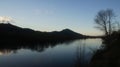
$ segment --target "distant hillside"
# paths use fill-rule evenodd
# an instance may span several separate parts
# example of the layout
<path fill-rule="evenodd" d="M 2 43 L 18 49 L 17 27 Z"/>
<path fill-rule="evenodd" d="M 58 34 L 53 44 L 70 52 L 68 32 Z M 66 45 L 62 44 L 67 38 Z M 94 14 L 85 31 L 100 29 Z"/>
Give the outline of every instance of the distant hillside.
<path fill-rule="evenodd" d="M 86 37 L 85 36 L 81 34 L 75 32 L 69 29 L 65 29 L 61 31 L 47 32 L 36 31 L 28 28 L 23 28 L 7 23 L 9 24 L 5 24 L 1 23 L 0 26 L 0 40 L 3 41 L 7 41 L 5 40 L 10 41 L 18 41 L 33 42 L 41 42 L 52 41 L 67 40 L 78 39 Z"/>

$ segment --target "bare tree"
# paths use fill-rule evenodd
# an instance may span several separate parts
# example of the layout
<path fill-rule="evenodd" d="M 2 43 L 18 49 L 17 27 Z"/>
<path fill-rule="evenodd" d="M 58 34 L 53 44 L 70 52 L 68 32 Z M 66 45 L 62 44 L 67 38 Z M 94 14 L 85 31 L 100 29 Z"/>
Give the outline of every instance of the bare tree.
<path fill-rule="evenodd" d="M 95 27 L 101 30 L 106 34 L 104 35 L 110 35 L 111 34 L 113 30 L 112 31 L 113 23 L 114 23 L 113 20 L 115 17 L 115 15 L 112 9 L 106 9 L 108 10 L 103 10 L 99 11 L 95 18 L 95 23 L 98 25 Z"/>
<path fill-rule="evenodd" d="M 120 24 L 117 20 L 116 22 L 117 26 L 117 30 L 120 31 Z"/>

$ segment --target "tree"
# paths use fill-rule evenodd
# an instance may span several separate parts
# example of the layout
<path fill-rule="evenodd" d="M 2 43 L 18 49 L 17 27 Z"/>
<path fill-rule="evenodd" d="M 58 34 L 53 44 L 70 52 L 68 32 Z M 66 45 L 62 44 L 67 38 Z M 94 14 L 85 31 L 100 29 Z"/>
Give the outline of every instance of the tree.
<path fill-rule="evenodd" d="M 120 23 L 116 21 L 117 26 L 117 30 L 120 31 Z"/>
<path fill-rule="evenodd" d="M 112 33 L 113 29 L 112 28 L 114 23 L 113 19 L 115 18 L 115 15 L 112 9 L 106 9 L 108 10 L 103 10 L 99 11 L 95 18 L 95 23 L 98 25 L 95 27 L 101 30 L 106 34 L 104 35 L 110 35 Z"/>

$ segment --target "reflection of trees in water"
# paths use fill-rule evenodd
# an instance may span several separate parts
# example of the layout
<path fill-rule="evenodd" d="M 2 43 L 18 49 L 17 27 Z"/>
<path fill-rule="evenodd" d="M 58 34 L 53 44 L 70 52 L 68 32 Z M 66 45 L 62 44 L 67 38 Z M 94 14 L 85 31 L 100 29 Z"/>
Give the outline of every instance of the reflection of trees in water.
<path fill-rule="evenodd" d="M 83 42 L 82 40 L 78 46 L 77 45 L 76 52 L 76 58 L 75 67 L 86 67 L 87 66 L 87 62 L 85 60 L 86 47 L 85 40 L 83 40 Z"/>
<path fill-rule="evenodd" d="M 0 55 L 4 55 L 8 54 L 13 53 L 13 51 L 5 49 L 1 50 L 0 51 Z"/>
<path fill-rule="evenodd" d="M 57 45 L 61 45 L 63 43 L 69 44 L 70 43 L 74 41 L 75 40 L 69 40 L 67 41 L 56 41 L 52 42 L 38 43 L 30 43 L 16 42 L 8 42 L 10 41 L 6 42 L 0 42 L 1 46 L 0 44 L 0 55 L 6 54 L 15 53 L 18 51 L 16 50 L 23 49 L 29 49 L 33 51 L 41 52 L 45 51 L 48 47 L 52 47 L 52 48 L 56 46 Z"/>

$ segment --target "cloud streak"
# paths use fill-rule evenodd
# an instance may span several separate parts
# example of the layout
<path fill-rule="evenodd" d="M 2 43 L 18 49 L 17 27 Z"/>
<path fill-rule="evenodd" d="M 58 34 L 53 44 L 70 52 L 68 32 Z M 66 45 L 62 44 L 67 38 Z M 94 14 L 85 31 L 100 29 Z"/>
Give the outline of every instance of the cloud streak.
<path fill-rule="evenodd" d="M 0 23 L 9 23 L 13 22 L 13 19 L 11 17 L 5 16 L 0 16 Z"/>

